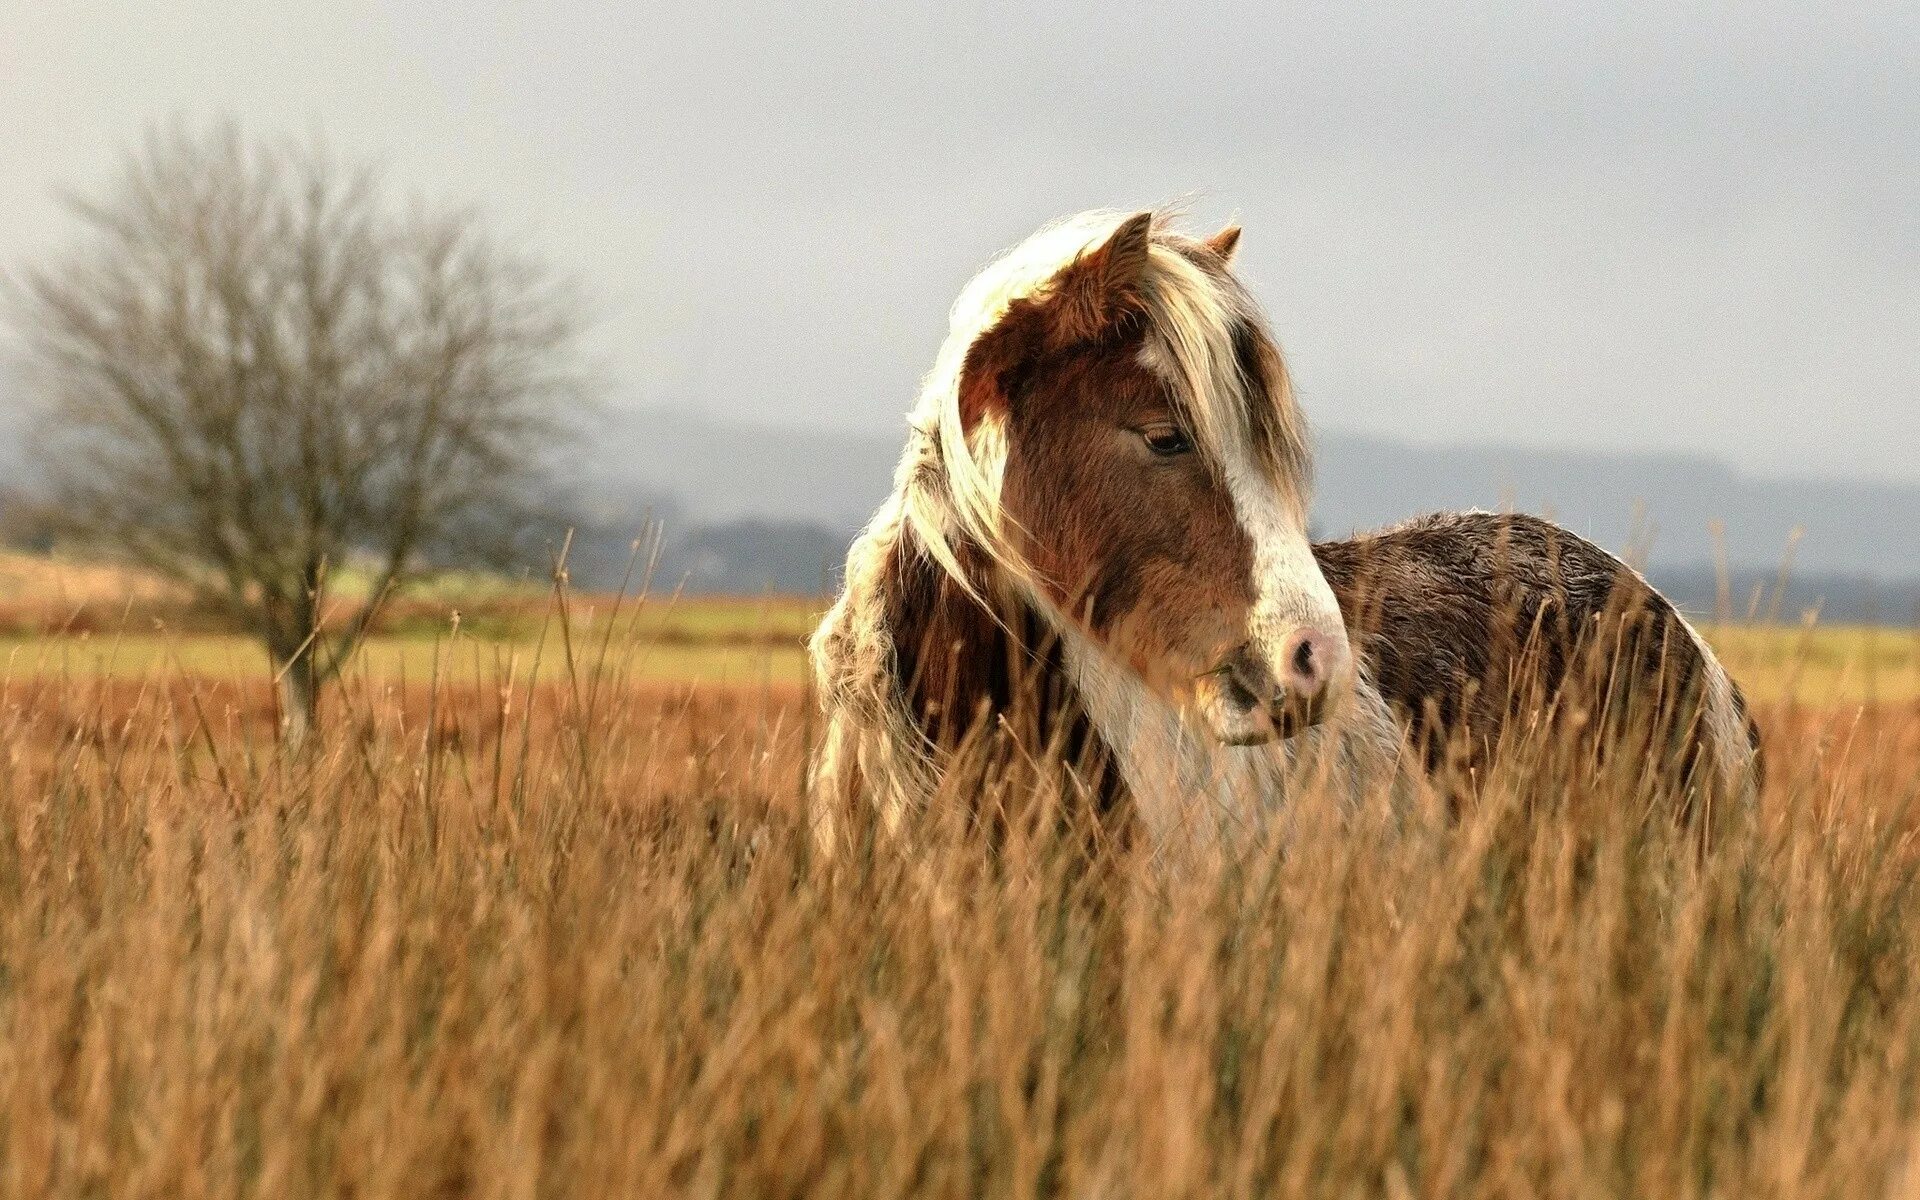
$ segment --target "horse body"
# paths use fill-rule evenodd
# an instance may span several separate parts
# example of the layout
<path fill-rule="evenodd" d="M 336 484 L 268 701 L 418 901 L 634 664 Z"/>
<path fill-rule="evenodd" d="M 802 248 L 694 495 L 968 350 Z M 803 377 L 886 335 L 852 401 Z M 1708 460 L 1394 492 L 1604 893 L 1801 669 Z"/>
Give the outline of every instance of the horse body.
<path fill-rule="evenodd" d="M 1090 213 L 1044 230 L 977 276 L 955 306 L 950 334 L 923 388 L 891 495 L 850 551 L 843 591 L 812 640 L 812 657 L 827 729 L 815 763 L 816 793 L 829 805 L 867 795 L 895 822 L 932 797 L 952 756 L 972 739 L 1002 738 L 1022 755 L 1058 759 L 1101 804 L 1125 804 L 1149 837 L 1219 836 L 1273 802 L 1306 764 L 1357 797 L 1399 778 L 1402 744 L 1434 703 L 1432 665 L 1372 634 L 1352 640 L 1360 616 L 1389 612 L 1402 622 L 1421 605 L 1422 574 L 1455 568 L 1479 530 L 1456 527 L 1449 538 L 1385 535 L 1378 568 L 1353 552 L 1311 546 L 1304 528 L 1311 456 L 1283 362 L 1257 307 L 1229 268 L 1237 229 L 1203 241 L 1172 232 L 1156 215 Z M 1476 592 L 1470 581 L 1444 590 L 1461 620 Z M 1543 596 L 1547 585 L 1529 563 L 1526 586 Z M 1703 645 L 1686 630 L 1694 655 L 1717 671 Z"/>
<path fill-rule="evenodd" d="M 1336 594 L 1369 685 L 1394 713 L 1426 769 L 1436 768 L 1452 752 L 1468 770 L 1487 766 L 1517 718 L 1540 723 L 1562 710 L 1631 706 L 1626 716 L 1644 728 L 1608 732 L 1615 740 L 1636 734 L 1696 791 L 1737 800 L 1757 785 L 1759 735 L 1737 686 L 1694 627 L 1636 571 L 1590 541 L 1549 522 L 1523 514 L 1457 512 L 1425 515 L 1389 529 L 1315 545 L 1316 559 Z"/>

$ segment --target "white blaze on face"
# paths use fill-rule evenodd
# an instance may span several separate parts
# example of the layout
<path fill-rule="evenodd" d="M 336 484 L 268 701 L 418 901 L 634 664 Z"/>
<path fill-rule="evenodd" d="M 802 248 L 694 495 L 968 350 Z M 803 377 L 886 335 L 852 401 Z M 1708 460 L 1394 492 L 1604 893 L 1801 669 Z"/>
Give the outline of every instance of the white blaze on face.
<path fill-rule="evenodd" d="M 1283 644 L 1290 634 L 1306 628 L 1327 635 L 1339 649 L 1341 661 L 1332 665 L 1336 682 L 1346 672 L 1349 654 L 1337 602 L 1314 558 L 1299 507 L 1253 459 L 1248 448 L 1241 444 L 1220 467 L 1241 528 L 1251 545 L 1253 606 L 1248 627 L 1249 642 L 1278 673 Z"/>

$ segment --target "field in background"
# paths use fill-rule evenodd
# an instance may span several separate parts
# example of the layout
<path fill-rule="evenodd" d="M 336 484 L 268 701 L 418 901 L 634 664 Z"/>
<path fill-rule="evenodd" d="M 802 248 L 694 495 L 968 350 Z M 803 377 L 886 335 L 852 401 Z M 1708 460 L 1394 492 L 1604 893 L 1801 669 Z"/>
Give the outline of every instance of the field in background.
<path fill-rule="evenodd" d="M 425 680 L 437 669 L 461 676 L 499 664 L 561 663 L 570 637 L 577 657 L 608 655 L 624 673 L 666 685 L 799 685 L 805 677 L 803 643 L 827 602 L 815 597 L 772 596 L 723 598 L 657 593 L 638 598 L 588 594 L 569 597 L 565 636 L 550 587 L 456 576 L 390 604 L 355 669 L 374 680 L 397 682 Z M 119 568 L 0 554 L 0 677 L 139 678 L 172 671 L 233 682 L 257 677 L 264 668 L 264 654 L 251 639 L 217 626 L 162 583 Z M 1920 700 L 1920 628 L 1704 622 L 1702 627 L 1749 694 L 1761 703 L 1793 699 L 1807 705 Z"/>
<path fill-rule="evenodd" d="M 577 655 L 606 655 L 625 673 L 660 683 L 738 686 L 802 683 L 805 675 L 804 641 L 824 604 L 813 598 L 730 599 L 688 598 L 649 601 L 611 623 L 599 615 L 614 608 L 611 598 L 588 597 L 570 629 Z M 1707 626 L 1705 631 L 1743 687 L 1756 702 L 1793 700 L 1814 705 L 1920 700 L 1920 632 L 1870 627 Z M 238 634 L 90 631 L 74 634 L 0 635 L 0 679 L 43 676 L 136 679 L 177 672 L 223 680 L 258 678 L 267 670 L 263 651 L 255 641 Z M 373 637 L 352 669 L 377 680 L 399 682 L 429 679 L 436 669 L 466 676 L 497 664 L 563 664 L 566 644 L 558 626 L 531 619 L 508 628 L 455 629 L 449 614 L 432 629 Z"/>
<path fill-rule="evenodd" d="M 716 597 L 569 595 L 564 620 L 551 587 L 470 576 L 441 580 L 387 604 L 353 670 L 374 680 L 398 682 L 427 679 L 438 666 L 470 674 L 476 666 L 515 663 L 522 669 L 564 663 L 570 639 L 577 656 L 610 657 L 624 673 L 664 683 L 734 685 L 799 683 L 804 673 L 803 643 L 826 603 L 811 597 Z M 172 672 L 231 682 L 256 678 L 266 669 L 263 649 L 219 615 L 200 611 L 168 585 L 126 569 L 0 554 L 0 678 L 139 679 Z M 357 598 L 352 577 L 341 588 L 346 598 Z"/>
<path fill-rule="evenodd" d="M 628 673 L 662 682 L 738 685 L 764 681 L 798 683 L 804 674 L 804 640 L 824 605 L 812 598 L 755 600 L 677 599 L 625 604 L 618 613 L 611 597 L 578 597 L 564 637 L 558 619 L 546 620 L 543 604 L 507 617 L 484 610 L 455 624 L 452 606 L 430 616 L 416 615 L 405 632 L 376 634 L 363 648 L 352 669 L 380 680 L 426 679 L 438 661 L 442 668 L 468 672 L 475 662 L 561 663 L 570 636 L 579 655 L 608 653 Z M 142 678 L 158 672 L 182 672 L 216 679 L 245 680 L 267 671 L 264 651 L 256 641 L 241 634 L 104 628 L 65 635 L 58 632 L 0 635 L 0 677 L 56 675 L 78 678 Z"/>
<path fill-rule="evenodd" d="M 302 755 L 281 752 L 261 653 L 163 590 L 129 594 L 112 572 L 63 577 L 57 603 L 0 590 L 0 1196 L 203 1196 L 1762 1196 L 1911 1194 L 1920 1142 L 1920 645 L 1911 631 L 1734 627 L 1713 635 L 1754 700 L 1769 750 L 1767 792 L 1704 852 L 1658 808 L 1632 762 L 1603 763 L 1557 743 L 1520 746 L 1455 815 L 1437 794 L 1401 823 L 1339 820 L 1322 786 L 1302 780 L 1295 822 L 1173 873 L 1143 848 L 1114 843 L 1016 777 L 970 786 L 896 843 L 858 811 L 836 856 L 819 856 L 802 791 L 810 720 L 798 650 L 817 601 L 557 598 L 532 588 L 449 589 L 396 606 Z"/>

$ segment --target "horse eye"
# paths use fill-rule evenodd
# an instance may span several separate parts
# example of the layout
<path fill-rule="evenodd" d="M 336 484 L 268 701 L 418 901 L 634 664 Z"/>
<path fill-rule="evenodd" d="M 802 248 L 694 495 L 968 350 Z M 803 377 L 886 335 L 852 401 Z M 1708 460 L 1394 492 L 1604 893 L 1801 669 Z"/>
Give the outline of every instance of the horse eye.
<path fill-rule="evenodd" d="M 1155 454 L 1162 457 L 1172 457 L 1190 452 L 1193 448 L 1190 440 L 1185 432 L 1177 427 L 1169 426 L 1157 426 L 1140 432 L 1149 449 Z"/>

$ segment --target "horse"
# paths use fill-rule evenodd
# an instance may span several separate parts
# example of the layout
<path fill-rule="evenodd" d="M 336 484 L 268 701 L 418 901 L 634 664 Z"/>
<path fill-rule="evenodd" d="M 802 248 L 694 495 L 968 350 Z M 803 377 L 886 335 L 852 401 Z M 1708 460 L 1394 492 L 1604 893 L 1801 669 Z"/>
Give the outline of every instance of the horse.
<path fill-rule="evenodd" d="M 1414 742 L 1439 747 L 1470 726 L 1487 746 L 1508 715 L 1510 695 L 1463 703 L 1451 691 L 1478 668 L 1562 681 L 1579 640 L 1608 612 L 1656 630 L 1632 660 L 1646 678 L 1677 676 L 1688 698 L 1688 769 L 1717 786 L 1739 787 L 1753 758 L 1740 696 L 1698 633 L 1632 570 L 1569 532 L 1518 519 L 1456 517 L 1317 548 L 1309 539 L 1310 438 L 1282 356 L 1258 303 L 1233 270 L 1237 225 L 1204 239 L 1177 231 L 1166 213 L 1093 211 L 1047 226 L 984 268 L 954 303 L 949 331 L 915 405 L 891 492 L 849 550 L 841 591 L 809 643 L 823 727 L 810 775 L 823 839 L 831 842 L 834 812 L 865 797 L 894 829 L 929 802 L 962 748 L 992 738 L 1064 765 L 1101 812 L 1116 812 L 1150 839 L 1226 837 L 1281 801 L 1305 762 L 1355 800 L 1405 781 Z M 1493 626 L 1508 614 L 1529 622 L 1525 649 L 1504 650 Z M 1525 559 L 1497 571 L 1492 549 Z"/>

